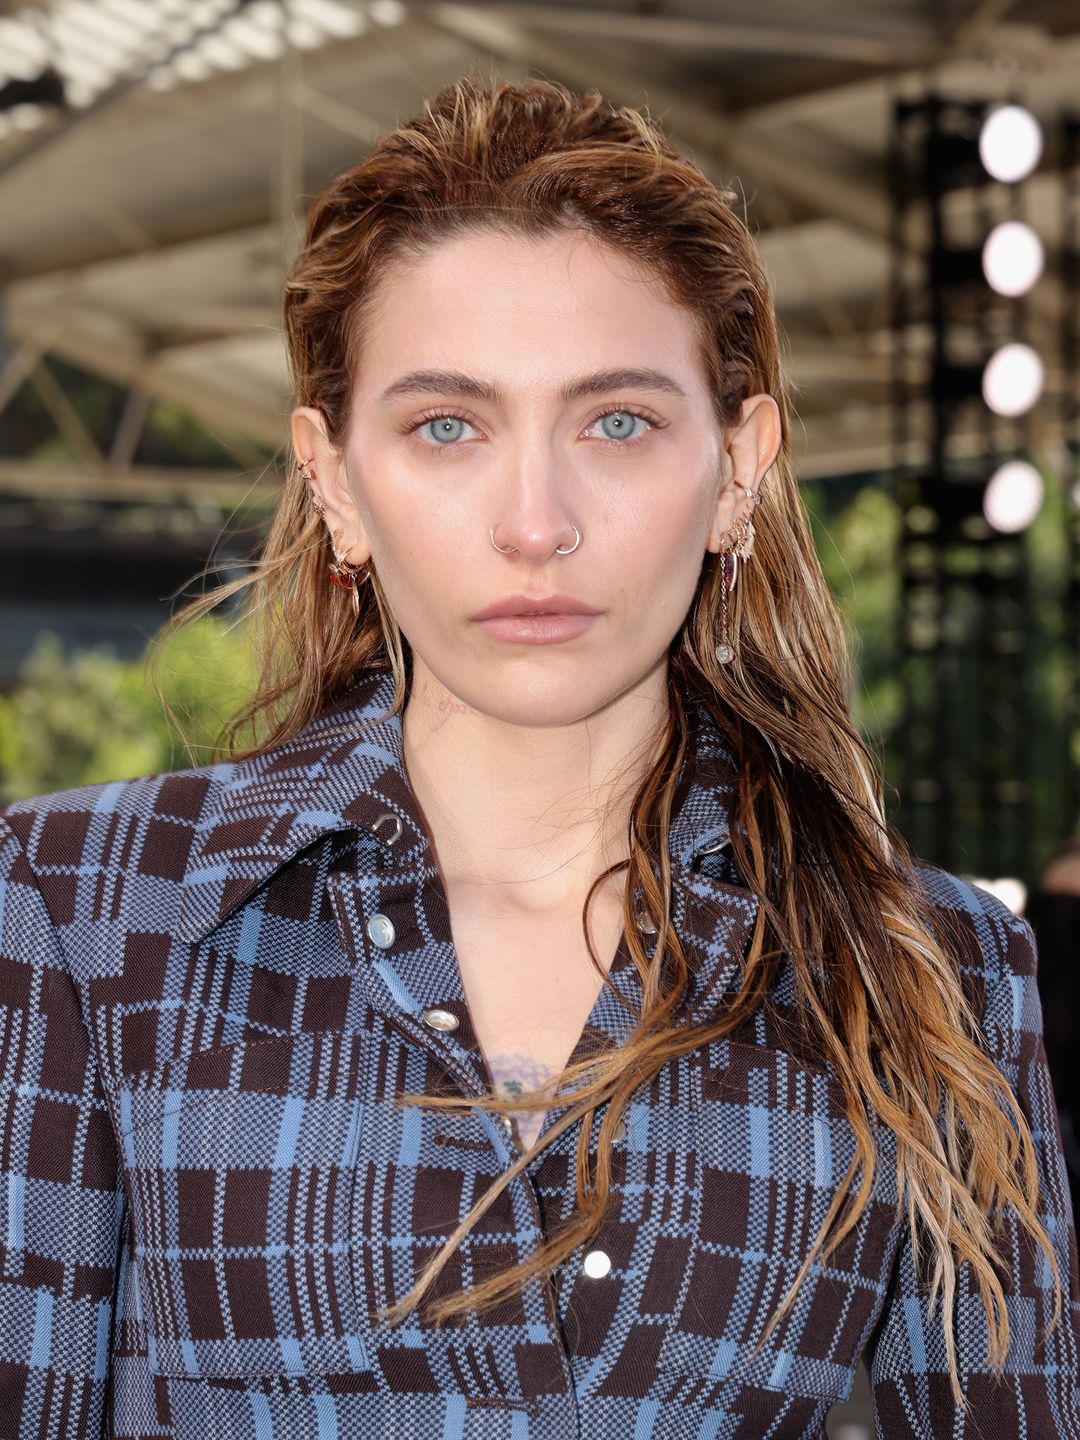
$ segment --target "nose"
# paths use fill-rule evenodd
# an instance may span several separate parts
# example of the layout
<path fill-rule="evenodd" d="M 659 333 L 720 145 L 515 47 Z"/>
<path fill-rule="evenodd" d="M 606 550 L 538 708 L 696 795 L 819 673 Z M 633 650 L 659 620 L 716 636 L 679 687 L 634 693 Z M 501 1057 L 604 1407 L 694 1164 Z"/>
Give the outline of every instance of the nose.
<path fill-rule="evenodd" d="M 500 491 L 500 498 L 494 508 L 494 523 L 489 527 L 492 544 L 509 555 L 518 554 L 528 561 L 543 562 L 556 553 L 565 554 L 577 549 L 581 542 L 581 530 L 563 500 L 554 471 L 553 457 L 520 464 L 517 468 L 516 483 Z"/>

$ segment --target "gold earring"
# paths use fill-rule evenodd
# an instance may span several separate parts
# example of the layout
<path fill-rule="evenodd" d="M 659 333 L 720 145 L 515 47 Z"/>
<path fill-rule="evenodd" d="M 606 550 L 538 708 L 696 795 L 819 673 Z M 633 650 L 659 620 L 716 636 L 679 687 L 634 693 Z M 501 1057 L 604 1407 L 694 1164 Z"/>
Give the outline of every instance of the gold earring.
<path fill-rule="evenodd" d="M 357 581 L 367 579 L 370 573 L 370 564 L 355 565 L 347 560 L 344 551 L 339 552 L 336 547 L 337 536 L 335 532 L 333 549 L 334 561 L 328 565 L 328 578 L 331 584 L 350 591 L 352 607 L 354 616 L 359 616 L 360 603 Z"/>
<path fill-rule="evenodd" d="M 314 473 L 310 470 L 311 461 L 297 461 L 296 470 L 308 485 L 312 484 L 315 478 Z M 325 505 L 318 493 L 312 489 L 310 495 L 312 506 L 321 517 L 325 514 Z"/>
<path fill-rule="evenodd" d="M 753 553 L 754 531 L 752 516 L 748 514 L 740 519 L 725 533 L 720 551 L 722 568 L 721 591 L 721 616 L 720 639 L 715 651 L 717 660 L 724 665 L 731 662 L 735 653 L 729 629 L 728 608 L 728 594 L 735 587 L 739 560 L 748 560 Z M 735 537 L 730 544 L 725 543 L 731 536 Z"/>

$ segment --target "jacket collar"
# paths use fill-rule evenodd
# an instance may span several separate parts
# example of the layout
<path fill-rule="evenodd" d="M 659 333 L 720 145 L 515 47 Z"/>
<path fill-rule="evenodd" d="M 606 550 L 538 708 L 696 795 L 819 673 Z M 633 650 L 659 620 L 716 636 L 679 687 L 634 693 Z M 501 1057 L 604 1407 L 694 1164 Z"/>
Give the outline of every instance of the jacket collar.
<path fill-rule="evenodd" d="M 391 672 L 368 671 L 356 685 L 317 715 L 288 743 L 239 764 L 215 767 L 216 783 L 194 831 L 182 881 L 178 934 L 183 941 L 198 942 L 240 905 L 279 868 L 320 837 L 336 831 L 361 831 L 385 852 L 386 861 L 403 870 L 422 867 L 430 844 L 405 772 L 401 715 L 388 713 L 395 691 Z M 731 753 L 707 711 L 697 709 L 692 716 L 696 744 L 679 783 L 670 829 L 670 857 L 676 880 L 692 891 L 702 887 L 693 862 L 703 853 L 722 848 L 728 837 L 728 815 L 735 775 Z"/>

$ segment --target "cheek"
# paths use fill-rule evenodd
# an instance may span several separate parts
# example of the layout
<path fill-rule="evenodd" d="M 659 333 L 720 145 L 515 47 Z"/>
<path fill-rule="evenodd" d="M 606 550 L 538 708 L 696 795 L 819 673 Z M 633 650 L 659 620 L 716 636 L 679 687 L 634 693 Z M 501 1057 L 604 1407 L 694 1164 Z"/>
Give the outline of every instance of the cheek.
<path fill-rule="evenodd" d="M 365 517 L 371 546 L 385 572 L 393 568 L 411 571 L 429 564 L 439 566 L 445 557 L 460 556 L 466 537 L 462 532 L 465 523 L 449 498 L 443 500 L 437 491 L 404 482 L 402 477 L 391 477 L 386 484 L 373 483 L 368 486 L 365 498 Z M 424 575 L 418 572 L 416 579 L 422 583 Z"/>
<path fill-rule="evenodd" d="M 476 600 L 477 578 L 483 564 L 481 540 L 486 547 L 487 539 L 475 517 L 463 517 L 425 496 L 400 486 L 391 493 L 389 486 L 369 509 L 369 539 L 376 561 L 384 594 L 400 628 L 412 644 L 423 650 L 426 646 L 438 645 Z"/>
<path fill-rule="evenodd" d="M 702 494 L 696 491 L 668 496 L 665 503 L 630 507 L 612 516 L 613 530 L 605 532 L 614 536 L 613 548 L 619 555 L 619 567 L 631 591 L 661 596 L 670 600 L 692 593 L 703 561 L 708 530 L 708 520 Z"/>

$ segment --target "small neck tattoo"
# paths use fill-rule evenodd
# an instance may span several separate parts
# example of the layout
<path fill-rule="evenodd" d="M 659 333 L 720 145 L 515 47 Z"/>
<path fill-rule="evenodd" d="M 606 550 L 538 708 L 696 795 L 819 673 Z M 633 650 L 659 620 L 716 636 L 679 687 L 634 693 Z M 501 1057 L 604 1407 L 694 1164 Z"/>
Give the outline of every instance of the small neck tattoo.
<path fill-rule="evenodd" d="M 539 1087 L 552 1076 L 553 1070 L 542 1062 L 527 1054 L 503 1052 L 492 1057 L 489 1063 L 495 1094 L 516 1098 Z M 541 1110 L 516 1110 L 508 1114 L 523 1135 L 539 1128 L 545 1112 Z"/>

